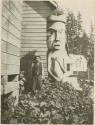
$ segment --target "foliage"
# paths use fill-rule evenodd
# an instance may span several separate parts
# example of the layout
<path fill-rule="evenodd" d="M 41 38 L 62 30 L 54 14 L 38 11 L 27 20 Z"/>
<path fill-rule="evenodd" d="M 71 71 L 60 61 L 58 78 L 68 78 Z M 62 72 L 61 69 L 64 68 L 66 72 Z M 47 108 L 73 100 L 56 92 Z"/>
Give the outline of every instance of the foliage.
<path fill-rule="evenodd" d="M 44 81 L 41 91 L 36 93 L 37 94 L 33 97 L 30 93 L 21 95 L 19 100 L 19 104 L 16 108 L 14 113 L 12 117 L 13 121 L 16 121 L 14 120 L 15 118 L 20 125 L 22 123 L 27 124 L 36 124 L 40 123 L 43 124 L 65 124 L 73 124 L 71 123 L 80 124 L 91 124 L 93 119 L 93 101 L 90 97 L 90 92 L 91 86 L 84 81 L 81 82 L 81 85 L 83 89 L 83 92 L 79 92 L 73 89 L 73 87 L 67 83 L 63 83 L 57 82 L 54 83 L 50 82 L 48 79 Z"/>
<path fill-rule="evenodd" d="M 69 48 L 71 48 L 70 52 L 71 53 L 73 53 L 73 49 L 72 48 L 74 48 L 74 38 L 75 38 L 77 34 L 75 33 L 77 33 L 76 30 L 76 26 L 77 22 L 73 13 L 71 12 L 69 12 L 67 17 L 66 24 L 66 29 L 67 41 L 69 44 Z"/>
<path fill-rule="evenodd" d="M 4 123 L 9 124 L 14 114 L 14 105 L 16 98 L 8 95 L 10 95 L 10 93 L 7 95 L 2 95 L 1 98 L 1 123 Z"/>
<path fill-rule="evenodd" d="M 76 18 L 73 12 L 68 12 L 66 23 L 66 32 L 67 40 L 69 48 L 69 53 L 78 54 L 82 54 L 86 57 L 87 57 L 88 49 L 89 38 L 88 37 L 86 33 L 83 29 L 82 22 L 82 17 L 80 13 L 80 11 L 77 16 Z"/>
<path fill-rule="evenodd" d="M 91 23 L 91 29 L 89 38 L 88 36 L 84 29 L 83 30 L 82 21 L 82 16 L 80 12 L 78 14 L 76 18 L 73 12 L 68 12 L 66 23 L 66 34 L 67 38 L 68 46 L 69 53 L 76 54 L 80 55 L 78 54 L 84 55 L 87 60 L 88 65 L 87 63 L 88 69 L 89 79 L 94 79 L 94 27 Z"/>
<path fill-rule="evenodd" d="M 84 31 L 83 36 L 84 37 L 82 37 L 80 42 L 81 50 L 81 54 L 83 54 L 87 59 L 88 53 L 88 51 L 89 39 L 86 33 Z"/>
<path fill-rule="evenodd" d="M 89 41 L 88 50 L 88 57 L 89 55 L 88 63 L 90 64 L 89 67 L 93 69 L 94 69 L 94 27 L 91 23 L 91 29 Z"/>
<path fill-rule="evenodd" d="M 80 12 L 78 12 L 77 19 L 77 35 L 80 36 L 81 36 L 81 33 L 83 29 L 82 26 L 82 21 L 83 23 L 82 18 L 82 16 Z"/>
<path fill-rule="evenodd" d="M 74 47 L 75 49 L 74 43 L 75 45 L 75 39 L 77 35 L 77 21 L 73 12 L 68 12 L 67 18 L 66 21 L 66 32 L 67 40 L 69 47 L 69 52 L 72 53 L 74 52 Z"/>

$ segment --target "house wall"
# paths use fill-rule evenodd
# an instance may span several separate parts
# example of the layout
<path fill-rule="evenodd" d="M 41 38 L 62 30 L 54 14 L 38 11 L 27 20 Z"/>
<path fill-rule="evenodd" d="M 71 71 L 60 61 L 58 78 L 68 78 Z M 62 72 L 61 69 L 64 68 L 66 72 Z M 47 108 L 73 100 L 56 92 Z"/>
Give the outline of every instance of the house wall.
<path fill-rule="evenodd" d="M 6 91 L 5 89 L 5 94 L 15 90 L 16 88 L 17 90 L 17 85 L 18 84 L 14 83 L 18 81 L 17 75 L 18 77 L 20 66 L 20 49 L 21 45 L 20 47 L 21 41 L 21 29 L 22 13 L 22 0 L 17 1 L 11 0 L 2 0 L 2 21 L 1 38 L 1 72 L 3 81 L 5 81 L 6 82 L 1 84 L 6 84 L 7 86 Z M 11 86 L 12 88 L 9 87 Z"/>
<path fill-rule="evenodd" d="M 73 71 L 82 71 L 86 72 L 87 70 L 87 60 L 84 58 L 79 58 L 77 59 L 76 57 L 76 59 L 72 66 Z"/>
<path fill-rule="evenodd" d="M 44 75 L 46 76 L 48 75 L 47 70 L 47 33 L 46 35 L 47 29 L 47 17 L 51 12 L 52 10 L 53 12 L 54 8 L 48 1 L 32 1 L 28 2 L 24 2 L 23 5 L 23 13 L 22 30 L 22 34 L 21 51 L 21 59 L 30 52 L 32 52 L 36 50 L 37 50 L 39 54 L 41 57 L 44 67 Z M 27 63 L 27 59 L 25 59 L 22 63 L 21 65 L 25 66 L 23 67 L 28 67 L 26 61 Z"/>
<path fill-rule="evenodd" d="M 82 55 L 77 55 L 71 54 L 69 55 L 71 59 L 70 63 L 69 61 L 68 64 L 70 64 L 70 72 L 73 74 L 78 74 L 78 72 L 87 72 L 87 62 L 86 58 Z M 69 74 L 69 71 L 68 72 Z"/>

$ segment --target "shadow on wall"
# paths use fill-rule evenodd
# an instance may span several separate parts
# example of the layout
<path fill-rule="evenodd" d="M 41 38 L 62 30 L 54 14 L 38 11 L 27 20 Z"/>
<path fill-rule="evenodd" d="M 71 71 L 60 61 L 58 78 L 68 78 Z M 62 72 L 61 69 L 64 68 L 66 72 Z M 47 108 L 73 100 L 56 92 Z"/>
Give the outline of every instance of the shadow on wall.
<path fill-rule="evenodd" d="M 20 71 L 24 71 L 25 73 L 25 80 L 26 78 L 25 87 L 25 91 L 29 91 L 27 92 L 31 91 L 32 85 L 32 80 L 31 67 L 32 62 L 33 62 L 36 51 L 30 51 L 20 59 Z"/>

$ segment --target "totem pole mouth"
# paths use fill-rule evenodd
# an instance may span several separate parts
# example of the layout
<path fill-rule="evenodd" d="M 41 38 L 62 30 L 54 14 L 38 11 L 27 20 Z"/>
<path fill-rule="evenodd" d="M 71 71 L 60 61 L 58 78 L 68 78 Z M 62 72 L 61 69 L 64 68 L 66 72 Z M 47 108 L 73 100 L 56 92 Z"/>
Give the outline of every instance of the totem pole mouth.
<path fill-rule="evenodd" d="M 61 49 L 61 47 L 60 42 L 55 43 L 53 45 L 54 49 Z"/>

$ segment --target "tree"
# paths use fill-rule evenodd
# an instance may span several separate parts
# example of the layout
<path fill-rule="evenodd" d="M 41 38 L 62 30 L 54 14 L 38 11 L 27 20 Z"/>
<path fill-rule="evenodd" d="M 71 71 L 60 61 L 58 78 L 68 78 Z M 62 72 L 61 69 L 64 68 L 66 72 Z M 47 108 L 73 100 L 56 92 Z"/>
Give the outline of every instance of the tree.
<path fill-rule="evenodd" d="M 78 54 L 82 54 L 86 56 L 87 56 L 87 52 L 88 48 L 87 49 L 88 45 L 89 39 L 85 31 L 83 31 L 82 21 L 83 23 L 82 18 L 82 16 L 80 12 L 76 15 L 78 16 L 76 18 L 73 12 L 68 12 L 66 23 L 66 32 L 67 40 L 69 48 L 69 53 Z"/>
<path fill-rule="evenodd" d="M 83 35 L 80 41 L 81 47 L 81 54 L 84 55 L 87 59 L 88 55 L 88 50 L 89 38 L 86 33 L 85 31 L 84 31 Z"/>
<path fill-rule="evenodd" d="M 77 22 L 77 24 L 76 28 L 77 26 L 76 31 L 77 33 L 76 34 L 75 43 L 74 43 L 76 50 L 75 48 L 74 54 L 82 54 L 82 50 L 81 52 L 82 48 L 82 46 L 81 42 L 83 35 L 83 34 L 82 21 L 83 23 L 82 18 L 82 16 L 80 12 L 78 12 L 77 19 L 76 18 Z"/>
<path fill-rule="evenodd" d="M 88 64 L 90 65 L 88 65 L 89 67 L 89 68 L 93 70 L 94 68 L 94 27 L 91 23 L 91 29 L 89 41 L 88 46 L 88 56 L 89 60 Z"/>
<path fill-rule="evenodd" d="M 77 19 L 77 35 L 81 37 L 81 33 L 83 32 L 82 25 L 82 16 L 80 12 L 78 12 Z"/>
<path fill-rule="evenodd" d="M 91 29 L 89 42 L 90 50 L 90 55 L 92 56 L 93 60 L 94 63 L 94 27 L 92 23 L 91 25 Z"/>
<path fill-rule="evenodd" d="M 74 14 L 71 12 L 69 12 L 67 16 L 66 23 L 66 30 L 67 40 L 69 47 L 69 52 L 72 53 L 73 53 L 74 48 L 74 44 L 75 40 L 77 33 L 76 35 L 77 31 L 76 33 L 77 27 L 77 20 L 75 18 Z"/>

